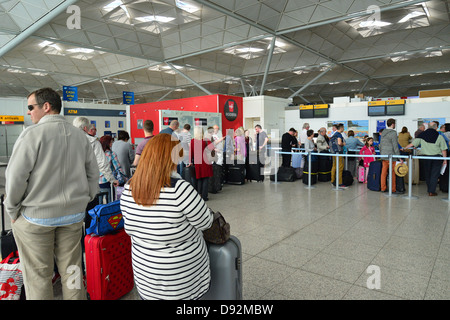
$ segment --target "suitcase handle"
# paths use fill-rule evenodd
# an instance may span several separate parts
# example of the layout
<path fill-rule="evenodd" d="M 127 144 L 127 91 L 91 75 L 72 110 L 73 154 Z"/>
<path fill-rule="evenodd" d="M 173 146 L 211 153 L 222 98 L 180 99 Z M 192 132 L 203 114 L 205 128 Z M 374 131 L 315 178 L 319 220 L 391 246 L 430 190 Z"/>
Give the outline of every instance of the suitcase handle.
<path fill-rule="evenodd" d="M 6 235 L 5 224 L 5 220 L 4 203 L 4 194 L 1 194 L 1 215 L 2 229 L 1 234 L 2 236 Z"/>

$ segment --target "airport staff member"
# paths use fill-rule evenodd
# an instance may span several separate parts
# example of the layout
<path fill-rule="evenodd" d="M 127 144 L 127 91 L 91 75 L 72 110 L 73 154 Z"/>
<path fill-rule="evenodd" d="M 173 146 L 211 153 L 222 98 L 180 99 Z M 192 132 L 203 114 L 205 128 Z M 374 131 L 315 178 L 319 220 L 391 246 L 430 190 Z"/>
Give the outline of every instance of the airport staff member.
<path fill-rule="evenodd" d="M 85 133 L 73 126 L 61 115 L 61 99 L 57 92 L 49 88 L 43 88 L 28 95 L 28 112 L 34 125 L 24 130 L 16 142 L 6 172 L 6 195 L 5 208 L 12 221 L 12 228 L 19 253 L 27 300 L 53 300 L 53 291 L 52 278 L 55 261 L 61 276 L 63 299 L 86 299 L 86 294 L 81 275 L 82 253 L 81 243 L 82 229 L 87 203 L 94 199 L 98 191 L 99 171 L 94 153 Z"/>

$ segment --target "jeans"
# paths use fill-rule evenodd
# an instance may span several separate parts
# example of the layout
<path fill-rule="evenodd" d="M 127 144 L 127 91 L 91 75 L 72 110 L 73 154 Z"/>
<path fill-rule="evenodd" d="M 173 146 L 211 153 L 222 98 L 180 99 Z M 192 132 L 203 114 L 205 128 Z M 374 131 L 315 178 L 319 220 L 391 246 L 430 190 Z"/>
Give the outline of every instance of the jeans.
<path fill-rule="evenodd" d="M 429 160 L 425 159 L 423 164 L 424 172 L 424 176 L 427 186 L 427 192 L 430 193 L 434 193 L 436 192 L 436 188 L 440 174 L 440 171 L 442 166 L 443 160 Z M 440 157 L 440 155 L 434 155 L 431 157 Z"/>

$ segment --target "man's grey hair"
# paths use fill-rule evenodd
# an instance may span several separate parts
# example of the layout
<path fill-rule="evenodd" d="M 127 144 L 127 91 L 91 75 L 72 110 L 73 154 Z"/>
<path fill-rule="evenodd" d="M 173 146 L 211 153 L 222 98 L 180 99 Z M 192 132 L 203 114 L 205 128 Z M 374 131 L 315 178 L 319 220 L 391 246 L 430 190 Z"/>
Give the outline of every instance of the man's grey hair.
<path fill-rule="evenodd" d="M 88 131 L 90 124 L 90 122 L 88 118 L 81 116 L 77 117 L 73 120 L 73 126 L 80 129 L 84 131 L 84 129 L 85 127 Z"/>
<path fill-rule="evenodd" d="M 438 128 L 438 124 L 435 122 L 433 121 L 429 123 L 429 128 L 436 129 Z"/>
<path fill-rule="evenodd" d="M 305 129 L 309 128 L 310 127 L 309 123 L 304 123 L 302 128 Z"/>

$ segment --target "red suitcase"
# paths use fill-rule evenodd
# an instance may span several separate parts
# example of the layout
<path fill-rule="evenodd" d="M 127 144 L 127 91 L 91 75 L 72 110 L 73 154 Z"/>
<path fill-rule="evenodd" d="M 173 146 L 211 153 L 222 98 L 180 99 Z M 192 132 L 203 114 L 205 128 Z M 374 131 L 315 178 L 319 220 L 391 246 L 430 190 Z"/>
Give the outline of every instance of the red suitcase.
<path fill-rule="evenodd" d="M 133 289 L 134 283 L 131 259 L 131 240 L 128 234 L 123 229 L 115 233 L 102 236 L 88 235 L 85 238 L 86 272 L 87 291 L 91 300 L 114 300 L 118 299 Z"/>

